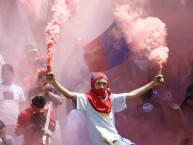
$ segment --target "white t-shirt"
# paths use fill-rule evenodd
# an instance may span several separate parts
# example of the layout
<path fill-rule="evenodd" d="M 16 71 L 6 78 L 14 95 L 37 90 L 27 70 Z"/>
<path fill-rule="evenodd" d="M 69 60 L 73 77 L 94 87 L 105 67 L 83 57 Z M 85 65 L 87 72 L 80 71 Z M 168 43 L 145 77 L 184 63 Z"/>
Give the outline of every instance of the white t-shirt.
<path fill-rule="evenodd" d="M 115 112 L 119 112 L 126 108 L 126 101 L 125 103 L 126 94 L 124 93 L 120 94 L 111 94 L 112 104 L 112 109 L 110 113 L 108 114 L 101 113 L 96 111 L 90 104 L 87 99 L 85 94 L 77 94 L 77 104 L 76 109 L 79 110 L 83 111 L 84 114 L 87 122 L 90 135 L 91 139 L 92 145 L 106 145 L 101 136 L 107 140 L 112 141 L 117 140 L 120 136 L 117 131 L 115 127 Z"/>
<path fill-rule="evenodd" d="M 1 120 L 7 124 L 5 125 L 9 125 L 16 124 L 18 115 L 19 115 L 19 103 L 25 101 L 24 93 L 22 88 L 14 84 L 10 85 L 6 85 L 0 84 L 0 120 Z"/>

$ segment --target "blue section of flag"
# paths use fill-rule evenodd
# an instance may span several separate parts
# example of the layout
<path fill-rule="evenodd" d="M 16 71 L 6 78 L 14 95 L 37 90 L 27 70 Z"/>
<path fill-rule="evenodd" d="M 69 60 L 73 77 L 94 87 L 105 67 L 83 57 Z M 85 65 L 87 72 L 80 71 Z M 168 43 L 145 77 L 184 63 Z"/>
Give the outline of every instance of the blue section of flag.
<path fill-rule="evenodd" d="M 130 57 L 131 53 L 129 46 L 118 28 L 116 25 L 116 23 L 114 22 L 100 35 L 85 46 L 85 50 L 84 57 L 86 64 L 87 64 L 90 71 L 104 71 L 112 68 L 122 63 L 127 59 Z"/>
<path fill-rule="evenodd" d="M 116 26 L 116 24 L 114 23 L 101 35 L 102 37 L 102 46 L 106 59 L 106 61 L 108 68 L 112 68 L 120 64 L 126 60 L 130 55 L 130 50 L 128 45 L 126 41 L 123 37 L 117 39 L 113 38 L 113 34 L 112 31 Z"/>

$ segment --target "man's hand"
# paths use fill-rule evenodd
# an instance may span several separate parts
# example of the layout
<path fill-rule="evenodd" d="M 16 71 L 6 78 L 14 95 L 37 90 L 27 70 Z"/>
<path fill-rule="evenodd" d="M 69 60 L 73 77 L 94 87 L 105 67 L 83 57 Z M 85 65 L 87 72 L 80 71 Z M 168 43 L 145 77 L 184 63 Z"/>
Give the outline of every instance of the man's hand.
<path fill-rule="evenodd" d="M 50 92 L 51 88 L 52 88 L 50 84 L 49 83 L 46 83 L 44 84 L 43 85 L 41 88 L 41 89 L 43 93 L 47 93 Z M 43 94 L 43 96 L 44 96 L 44 95 Z"/>
<path fill-rule="evenodd" d="M 46 120 L 46 114 L 44 113 L 34 113 L 32 116 L 32 123 L 38 127 L 38 128 L 42 129 L 44 127 Z"/>
<path fill-rule="evenodd" d="M 164 81 L 163 75 L 157 75 L 155 76 L 153 81 L 155 86 L 160 84 L 161 83 L 165 82 Z"/>
<path fill-rule="evenodd" d="M 46 75 L 47 80 L 50 84 L 54 84 L 55 82 L 55 78 L 53 73 L 51 72 L 47 72 Z"/>
<path fill-rule="evenodd" d="M 170 106 L 170 107 L 175 110 L 181 110 L 180 106 L 177 104 L 173 103 L 168 105 Z"/>
<path fill-rule="evenodd" d="M 48 129 L 47 131 L 44 127 L 42 130 L 43 130 L 43 134 L 47 136 L 47 135 L 52 136 L 52 132 Z"/>

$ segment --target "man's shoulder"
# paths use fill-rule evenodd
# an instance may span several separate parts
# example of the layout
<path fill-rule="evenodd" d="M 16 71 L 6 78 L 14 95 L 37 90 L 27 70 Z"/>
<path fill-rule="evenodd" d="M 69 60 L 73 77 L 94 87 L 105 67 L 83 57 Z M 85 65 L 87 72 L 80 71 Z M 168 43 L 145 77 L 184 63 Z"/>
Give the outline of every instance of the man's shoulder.
<path fill-rule="evenodd" d="M 76 93 L 77 97 L 86 97 L 86 93 Z"/>
<path fill-rule="evenodd" d="M 109 96 L 112 98 L 124 97 L 128 94 L 124 93 L 113 93 Z"/>
<path fill-rule="evenodd" d="M 13 83 L 12 86 L 14 89 L 18 90 L 23 91 L 23 88 L 22 87 L 18 85 Z"/>
<path fill-rule="evenodd" d="M 28 115 L 32 113 L 32 109 L 31 111 L 30 107 L 28 107 L 26 108 L 20 112 L 20 115 Z"/>

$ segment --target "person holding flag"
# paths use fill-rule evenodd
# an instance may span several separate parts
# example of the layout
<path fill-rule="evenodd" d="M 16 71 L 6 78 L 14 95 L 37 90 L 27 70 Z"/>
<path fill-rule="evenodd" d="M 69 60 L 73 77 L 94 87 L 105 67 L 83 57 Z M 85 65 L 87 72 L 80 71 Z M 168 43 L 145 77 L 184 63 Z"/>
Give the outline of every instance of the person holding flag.
<path fill-rule="evenodd" d="M 76 109 L 83 112 L 87 121 L 89 132 L 91 139 L 92 145 L 107 145 L 105 144 L 114 145 L 136 145 L 128 139 L 123 138 L 119 135 L 115 126 L 115 113 L 121 111 L 126 108 L 126 100 L 135 98 L 141 95 L 146 92 L 150 89 L 165 81 L 162 75 L 156 75 L 152 81 L 145 85 L 139 88 L 128 93 L 124 93 L 116 94 L 112 93 L 108 85 L 108 79 L 106 75 L 100 72 L 96 72 L 92 74 L 91 81 L 91 91 L 84 93 L 78 93 L 68 90 L 55 80 L 55 75 L 51 72 L 47 72 L 47 80 L 62 94 L 67 98 L 72 100 L 74 105 Z"/>
<path fill-rule="evenodd" d="M 43 136 L 50 136 L 52 131 L 53 132 L 54 132 L 56 127 L 56 121 L 51 109 L 50 104 L 49 107 L 46 105 L 46 101 L 44 97 L 40 96 L 35 96 L 34 98 L 33 96 L 32 102 L 30 107 L 28 107 L 22 111 L 20 113 L 17 120 L 17 126 L 15 129 L 15 134 L 18 136 L 22 135 L 24 136 L 24 140 L 23 145 L 41 145 Z"/>

